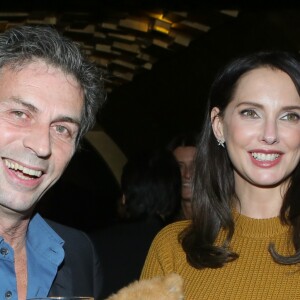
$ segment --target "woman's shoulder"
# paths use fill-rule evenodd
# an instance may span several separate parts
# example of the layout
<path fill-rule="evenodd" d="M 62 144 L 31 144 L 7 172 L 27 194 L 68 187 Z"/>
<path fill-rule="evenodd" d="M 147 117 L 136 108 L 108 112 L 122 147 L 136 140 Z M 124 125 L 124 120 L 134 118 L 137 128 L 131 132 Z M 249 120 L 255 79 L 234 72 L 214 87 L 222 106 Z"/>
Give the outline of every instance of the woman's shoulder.
<path fill-rule="evenodd" d="M 182 220 L 184 221 L 179 221 L 169 224 L 159 231 L 155 238 L 156 241 L 163 242 L 178 241 L 178 237 L 182 231 L 184 231 L 191 223 L 191 221 L 189 220 Z"/>
<path fill-rule="evenodd" d="M 179 231 L 183 230 L 191 224 L 191 221 L 189 220 L 181 220 L 169 224 L 164 227 L 161 231 L 171 231 L 171 232 L 175 231 Z"/>

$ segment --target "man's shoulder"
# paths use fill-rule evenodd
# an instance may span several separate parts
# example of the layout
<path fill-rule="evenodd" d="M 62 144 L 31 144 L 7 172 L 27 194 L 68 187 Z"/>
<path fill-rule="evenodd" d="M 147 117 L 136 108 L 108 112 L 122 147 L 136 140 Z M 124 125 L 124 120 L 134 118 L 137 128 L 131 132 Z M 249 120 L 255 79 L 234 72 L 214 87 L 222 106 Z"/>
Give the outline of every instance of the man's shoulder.
<path fill-rule="evenodd" d="M 64 237 L 80 236 L 84 236 L 85 235 L 84 232 L 78 229 L 65 225 L 56 222 L 48 219 L 44 219 L 49 226 L 59 235 L 64 239 Z"/>
<path fill-rule="evenodd" d="M 64 225 L 48 219 L 45 219 L 46 223 L 64 240 L 64 248 L 68 253 L 68 250 L 72 249 L 72 253 L 75 248 L 77 252 L 81 249 L 83 250 L 90 251 L 94 251 L 92 242 L 91 240 L 86 233 L 78 229 Z"/>

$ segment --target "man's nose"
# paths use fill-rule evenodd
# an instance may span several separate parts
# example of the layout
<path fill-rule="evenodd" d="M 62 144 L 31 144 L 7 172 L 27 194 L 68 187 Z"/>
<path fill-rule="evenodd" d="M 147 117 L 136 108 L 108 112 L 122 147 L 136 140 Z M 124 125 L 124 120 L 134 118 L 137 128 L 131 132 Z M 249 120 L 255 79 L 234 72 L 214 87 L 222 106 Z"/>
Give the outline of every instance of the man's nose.
<path fill-rule="evenodd" d="M 193 170 L 191 166 L 186 166 L 184 169 L 184 175 L 183 173 L 184 178 L 189 179 L 191 179 L 193 172 Z"/>
<path fill-rule="evenodd" d="M 36 125 L 31 127 L 31 128 L 26 135 L 23 140 L 23 143 L 24 147 L 29 149 L 36 154 L 36 156 L 43 158 L 49 157 L 51 154 L 51 140 L 49 126 L 45 125 L 37 124 Z"/>

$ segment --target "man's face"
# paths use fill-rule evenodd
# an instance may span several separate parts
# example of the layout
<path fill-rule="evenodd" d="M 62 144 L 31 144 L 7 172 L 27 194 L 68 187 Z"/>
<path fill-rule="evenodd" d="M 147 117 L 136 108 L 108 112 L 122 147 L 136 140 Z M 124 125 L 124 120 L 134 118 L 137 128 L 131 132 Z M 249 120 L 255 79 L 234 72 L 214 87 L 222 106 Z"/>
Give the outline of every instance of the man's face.
<path fill-rule="evenodd" d="M 192 179 L 194 171 L 194 157 L 196 152 L 196 148 L 192 146 L 181 146 L 176 148 L 173 152 L 174 155 L 180 167 L 182 183 L 182 199 L 191 199 L 192 195 Z"/>
<path fill-rule="evenodd" d="M 75 150 L 75 142 L 79 127 L 83 105 L 83 93 L 77 81 L 71 76 L 64 74 L 60 69 L 47 65 L 40 60 L 26 65 L 23 69 L 15 71 L 5 67 L 0 71 L 0 129 L 1 133 L 0 142 L 0 212 L 7 211 L 25 212 L 32 207 L 40 198 L 59 178 L 68 164 Z"/>

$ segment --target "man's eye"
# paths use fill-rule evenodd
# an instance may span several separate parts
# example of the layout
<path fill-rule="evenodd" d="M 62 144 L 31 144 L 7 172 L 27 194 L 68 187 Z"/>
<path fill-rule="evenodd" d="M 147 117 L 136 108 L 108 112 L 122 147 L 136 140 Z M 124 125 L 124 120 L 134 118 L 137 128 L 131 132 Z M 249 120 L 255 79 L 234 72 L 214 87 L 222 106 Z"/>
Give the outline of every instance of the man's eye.
<path fill-rule="evenodd" d="M 281 118 L 282 120 L 291 121 L 299 121 L 300 117 L 297 113 L 288 113 Z"/>
<path fill-rule="evenodd" d="M 179 168 L 182 170 L 184 168 L 184 164 L 179 162 L 178 161 Z"/>
<path fill-rule="evenodd" d="M 12 111 L 13 115 L 19 118 L 25 118 L 26 116 L 26 114 L 24 112 L 20 111 L 13 111 L 13 113 Z"/>
<path fill-rule="evenodd" d="M 70 132 L 68 130 L 65 126 L 59 125 L 56 126 L 56 131 L 61 134 L 67 134 Z"/>
<path fill-rule="evenodd" d="M 254 118 L 258 118 L 259 117 L 258 115 L 254 110 L 250 109 L 246 109 L 244 110 L 243 110 L 239 113 L 242 115 L 246 117 Z"/>

